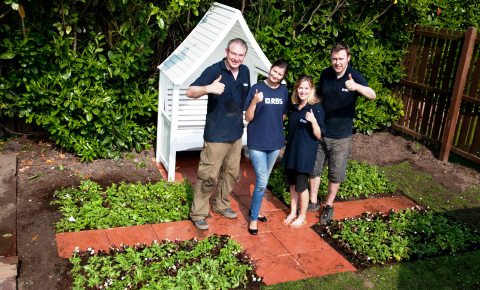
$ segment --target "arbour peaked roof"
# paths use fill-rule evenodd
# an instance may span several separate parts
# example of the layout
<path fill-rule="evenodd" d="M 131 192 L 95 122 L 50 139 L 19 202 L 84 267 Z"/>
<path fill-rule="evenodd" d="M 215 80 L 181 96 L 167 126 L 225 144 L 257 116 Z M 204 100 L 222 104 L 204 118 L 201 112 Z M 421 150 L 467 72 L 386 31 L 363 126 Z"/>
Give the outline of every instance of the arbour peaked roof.
<path fill-rule="evenodd" d="M 242 15 L 239 10 L 219 3 L 213 3 L 212 6 L 197 25 L 187 37 L 165 61 L 161 64 L 158 67 L 174 85 L 182 85 L 195 74 L 195 78 L 199 76 L 199 68 L 212 64 L 225 56 L 224 50 L 228 41 L 233 38 L 238 37 L 242 38 L 247 42 L 249 49 L 244 62 L 250 69 L 255 68 L 267 74 L 271 64 L 257 43 Z"/>
<path fill-rule="evenodd" d="M 197 99 L 187 98 L 186 93 L 188 87 L 202 72 L 205 68 L 219 61 L 226 56 L 225 49 L 230 39 L 241 37 L 247 42 L 248 51 L 243 62 L 250 70 L 250 80 L 252 84 L 257 82 L 259 75 L 267 76 L 270 69 L 271 64 L 255 40 L 239 10 L 219 3 L 214 3 L 197 25 L 186 38 L 168 58 L 159 67 L 159 95 L 158 108 L 156 161 L 162 163 L 168 172 L 168 180 L 173 181 L 175 177 L 176 152 L 187 150 L 200 150 L 204 143 L 203 134 L 206 117 L 208 101 L 207 95 Z M 247 135 L 244 132 L 241 143 L 246 144 Z"/>

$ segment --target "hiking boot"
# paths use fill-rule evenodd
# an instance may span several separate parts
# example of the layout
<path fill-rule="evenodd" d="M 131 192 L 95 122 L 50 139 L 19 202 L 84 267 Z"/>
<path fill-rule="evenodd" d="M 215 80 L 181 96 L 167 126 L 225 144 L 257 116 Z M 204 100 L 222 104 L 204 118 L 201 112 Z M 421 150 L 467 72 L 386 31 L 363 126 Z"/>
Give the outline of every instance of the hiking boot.
<path fill-rule="evenodd" d="M 208 230 L 209 228 L 209 227 L 205 219 L 201 219 L 203 220 L 193 221 L 193 222 L 197 229 L 202 230 Z"/>
<path fill-rule="evenodd" d="M 320 203 L 317 201 L 318 202 L 314 203 L 309 202 L 307 209 L 307 212 L 311 212 L 318 211 L 320 208 Z"/>
<path fill-rule="evenodd" d="M 328 205 L 326 205 L 323 209 L 320 219 L 320 224 L 323 225 L 330 225 L 333 221 L 333 217 L 334 209 L 332 206 Z"/>
<path fill-rule="evenodd" d="M 213 209 L 213 211 L 222 215 L 228 218 L 233 219 L 237 218 L 237 213 L 230 208 L 227 209 L 223 211 L 220 211 Z"/>

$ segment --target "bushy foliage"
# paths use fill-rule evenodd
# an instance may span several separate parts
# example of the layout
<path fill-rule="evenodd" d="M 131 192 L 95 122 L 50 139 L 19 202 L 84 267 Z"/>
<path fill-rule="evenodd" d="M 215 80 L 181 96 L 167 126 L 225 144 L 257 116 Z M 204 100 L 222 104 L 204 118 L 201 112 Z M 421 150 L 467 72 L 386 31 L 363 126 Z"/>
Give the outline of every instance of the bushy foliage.
<path fill-rule="evenodd" d="M 274 195 L 280 200 L 284 202 L 285 204 L 290 205 L 290 196 L 289 189 L 288 185 L 285 180 L 283 168 L 279 165 L 273 169 L 268 182 L 268 186 L 273 195 Z"/>
<path fill-rule="evenodd" d="M 123 226 L 139 225 L 183 220 L 187 219 L 193 195 L 191 186 L 187 181 L 176 183 L 162 181 L 152 184 L 113 184 L 105 190 L 101 188 L 99 184 L 89 180 L 81 181 L 79 188 L 68 188 L 54 192 L 55 200 L 51 203 L 58 206 L 62 217 L 56 224 L 56 229 L 60 232 L 107 228 Z"/>
<path fill-rule="evenodd" d="M 347 178 L 342 184 L 337 194 L 338 197 L 346 199 L 351 198 L 364 198 L 376 194 L 391 193 L 395 192 L 396 188 L 394 184 L 388 179 L 383 171 L 379 167 L 370 165 L 364 162 L 360 162 L 353 160 L 349 160 L 347 166 L 346 174 Z M 283 167 L 277 165 L 272 172 L 268 184 L 272 194 L 281 200 L 289 206 L 290 200 L 289 188 L 284 177 Z M 320 200 L 325 200 L 328 193 L 328 171 L 326 167 L 322 173 L 320 186 L 318 195 Z"/>
<path fill-rule="evenodd" d="M 395 97 L 390 89 L 404 74 L 401 62 L 406 44 L 410 36 L 405 29 L 406 25 L 419 24 L 455 29 L 464 29 L 469 25 L 478 25 L 480 16 L 469 12 L 465 20 L 457 15 L 467 11 L 478 11 L 480 5 L 475 1 L 443 1 L 438 5 L 426 0 L 418 1 L 400 0 L 390 1 L 380 0 L 368 1 L 364 0 L 348 1 L 301 1 L 273 0 L 275 1 L 255 1 L 246 13 L 247 21 L 253 29 L 257 41 L 270 59 L 284 58 L 290 61 L 290 72 L 286 80 L 291 85 L 300 74 L 310 74 L 318 81 L 322 70 L 330 65 L 330 48 L 339 40 L 345 41 L 351 47 L 352 65 L 362 73 L 377 92 L 378 100 L 373 102 L 358 102 L 355 126 L 357 131 L 367 133 L 387 127 L 396 122 L 403 114 L 403 105 L 400 99 Z"/>
<path fill-rule="evenodd" d="M 8 11 L 8 22 L 2 21 L 0 27 L 0 35 L 3 35 L 0 47 L 2 63 L 0 73 L 1 90 L 0 95 L 1 116 L 24 118 L 29 123 L 35 123 L 48 132 L 50 137 L 61 147 L 74 152 L 83 160 L 91 160 L 99 158 L 115 158 L 124 150 L 148 148 L 155 135 L 154 119 L 157 106 L 157 76 L 155 72 L 155 49 L 168 37 L 170 24 L 191 10 L 195 15 L 201 0 L 156 2 L 119 0 L 109 1 L 54 1 L 50 3 L 15 3 L 6 0 Z"/>
<path fill-rule="evenodd" d="M 397 212 L 391 211 L 388 215 L 380 213 L 365 213 L 360 217 L 335 221 L 332 226 L 327 229 L 327 233 L 333 238 L 338 240 L 341 245 L 349 252 L 355 254 L 356 258 L 366 263 L 375 263 L 382 264 L 393 261 L 400 261 L 418 258 L 422 258 L 445 254 L 453 254 L 464 251 L 475 249 L 480 246 L 480 234 L 465 225 L 437 213 L 417 208 Z"/>
<path fill-rule="evenodd" d="M 43 128 L 58 145 L 77 154 L 84 160 L 118 156 L 120 151 L 148 147 L 153 139 L 157 106 L 156 67 L 186 36 L 210 6 L 212 0 L 152 1 L 115 0 L 109 1 L 81 0 L 47 1 L 28 1 L 2 0 L 0 6 L 0 117 L 22 118 Z M 351 46 L 352 64 L 363 73 L 379 97 L 373 102 L 358 102 L 355 130 L 366 133 L 392 125 L 403 113 L 401 101 L 389 90 L 403 75 L 401 62 L 404 48 L 410 37 L 404 27 L 415 23 L 450 29 L 465 29 L 480 22 L 480 2 L 473 0 L 450 0 L 433 3 L 426 0 L 413 1 L 407 0 L 363 0 L 345 1 L 263 0 L 259 1 L 245 1 L 244 15 L 260 46 L 271 60 L 281 57 L 289 60 L 291 73 L 286 76 L 289 87 L 299 74 L 310 74 L 318 81 L 321 71 L 329 65 L 329 49 L 337 40 L 344 40 Z M 240 8 L 242 2 L 225 0 L 220 2 Z"/>
<path fill-rule="evenodd" d="M 86 252 L 75 253 L 71 259 L 72 269 L 73 289 L 231 289 L 244 288 L 248 285 L 259 287 L 260 278 L 255 274 L 254 269 L 249 257 L 243 252 L 239 244 L 227 236 L 213 235 L 199 241 L 195 239 L 184 241 L 165 241 L 161 243 L 155 242 L 148 246 L 141 244 L 134 247 L 123 246 L 117 247 L 112 246 L 108 255 L 104 252 L 96 253 L 94 249 L 90 249 Z"/>
<path fill-rule="evenodd" d="M 366 163 L 353 160 L 349 160 L 347 165 L 346 174 L 347 178 L 341 185 L 337 195 L 339 198 L 366 197 L 377 194 L 390 193 L 395 192 L 396 188 L 394 184 L 387 178 L 385 174 L 378 166 L 370 165 Z M 319 192 L 320 198 L 325 199 L 328 192 L 328 171 L 326 168 L 322 173 L 321 179 L 322 181 Z"/>

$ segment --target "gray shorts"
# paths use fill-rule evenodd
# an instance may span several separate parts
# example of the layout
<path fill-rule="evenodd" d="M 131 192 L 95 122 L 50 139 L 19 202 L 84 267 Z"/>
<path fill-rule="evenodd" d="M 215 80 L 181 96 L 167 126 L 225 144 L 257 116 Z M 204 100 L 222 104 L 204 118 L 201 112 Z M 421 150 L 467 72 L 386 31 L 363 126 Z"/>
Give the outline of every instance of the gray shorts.
<path fill-rule="evenodd" d="M 336 139 L 323 137 L 319 142 L 315 165 L 313 172 L 310 176 L 315 177 L 320 177 L 326 163 L 328 167 L 328 178 L 331 183 L 342 183 L 346 178 L 346 168 L 351 149 L 351 137 Z"/>

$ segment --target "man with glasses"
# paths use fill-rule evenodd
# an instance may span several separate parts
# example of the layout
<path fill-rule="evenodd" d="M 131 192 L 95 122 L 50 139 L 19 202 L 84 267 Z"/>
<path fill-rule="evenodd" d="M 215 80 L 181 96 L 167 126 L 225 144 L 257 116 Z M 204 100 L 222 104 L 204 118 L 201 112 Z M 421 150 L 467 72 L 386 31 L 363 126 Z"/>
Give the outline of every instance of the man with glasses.
<path fill-rule="evenodd" d="M 229 194 L 233 189 L 239 177 L 242 144 L 243 124 L 243 109 L 246 96 L 250 88 L 250 76 L 248 67 L 242 64 L 248 49 L 246 42 L 240 38 L 236 38 L 229 41 L 226 50 L 226 57 L 220 61 L 206 68 L 198 78 L 191 84 L 186 93 L 187 97 L 197 98 L 208 94 L 207 114 L 204 132 L 204 145 L 200 155 L 200 160 L 197 173 L 197 182 L 195 186 L 192 206 L 190 212 L 190 217 L 196 227 L 201 230 L 209 229 L 206 219 L 209 215 L 210 206 L 209 201 L 211 195 L 216 192 L 215 198 L 212 205 L 212 210 L 228 218 L 237 218 L 237 213 L 231 209 Z"/>
<path fill-rule="evenodd" d="M 376 93 L 369 87 L 367 82 L 361 73 L 351 67 L 349 63 L 350 59 L 350 49 L 344 42 L 338 42 L 331 50 L 331 66 L 323 71 L 320 78 L 316 92 L 321 100 L 322 106 L 325 112 L 325 123 L 326 131 L 320 141 L 317 154 L 315 168 L 310 180 L 311 189 L 310 196 L 310 203 L 308 207 L 308 211 L 315 211 L 319 210 L 319 203 L 317 199 L 320 182 L 320 178 L 324 165 L 328 164 L 328 188 L 327 199 L 320 218 L 320 222 L 323 226 L 329 224 L 333 218 L 333 203 L 341 183 L 346 179 L 346 168 L 351 148 L 351 137 L 353 129 L 353 120 L 355 116 L 355 108 L 357 97 L 362 96 L 370 100 L 376 99 Z"/>

